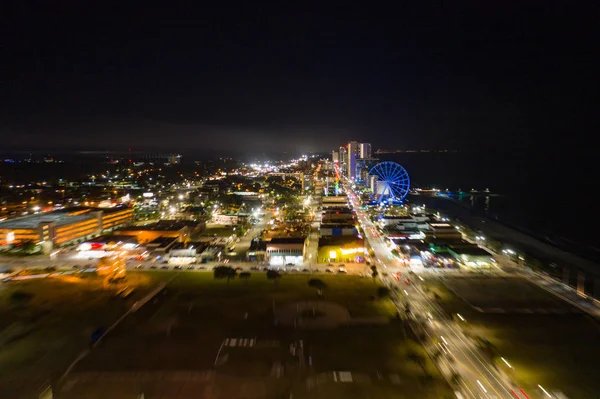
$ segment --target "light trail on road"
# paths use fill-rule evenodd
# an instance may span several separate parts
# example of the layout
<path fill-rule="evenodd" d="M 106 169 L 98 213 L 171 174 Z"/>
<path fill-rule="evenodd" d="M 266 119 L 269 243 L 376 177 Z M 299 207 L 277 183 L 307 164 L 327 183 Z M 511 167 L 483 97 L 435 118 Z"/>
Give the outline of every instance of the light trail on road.
<path fill-rule="evenodd" d="M 412 288 L 416 295 L 410 295 L 412 305 L 418 310 L 425 314 L 434 315 L 437 320 L 437 327 L 443 335 L 439 335 L 446 346 L 452 349 L 451 355 L 460 365 L 463 372 L 462 377 L 470 382 L 472 386 L 476 385 L 483 391 L 483 397 L 489 398 L 493 397 L 487 390 L 493 391 L 500 398 L 514 398 L 515 390 L 523 392 L 518 386 L 511 381 L 506 381 L 489 365 L 489 361 L 484 358 L 472 348 L 473 345 L 464 338 L 460 329 L 448 322 L 445 313 L 437 304 L 432 302 L 417 284 L 412 284 L 403 290 L 406 300 L 409 296 L 407 289 Z M 374 258 L 378 260 L 378 265 L 385 268 L 405 268 L 391 252 L 380 235 L 373 233 L 375 225 L 359 211 L 358 219 L 365 232 L 365 237 L 375 254 Z M 465 389 L 462 394 L 468 397 L 481 397 L 472 392 L 467 383 L 463 380 Z M 382 280 L 386 280 L 389 284 L 400 285 L 393 279 L 380 275 Z M 350 202 L 355 209 L 360 209 L 355 199 Z M 419 281 L 425 281 L 422 277 L 418 275 Z M 459 315 L 463 323 L 467 321 Z M 426 329 L 422 326 L 426 334 L 430 336 Z M 454 367 L 449 366 L 455 371 Z M 398 303 L 394 303 L 399 307 Z"/>

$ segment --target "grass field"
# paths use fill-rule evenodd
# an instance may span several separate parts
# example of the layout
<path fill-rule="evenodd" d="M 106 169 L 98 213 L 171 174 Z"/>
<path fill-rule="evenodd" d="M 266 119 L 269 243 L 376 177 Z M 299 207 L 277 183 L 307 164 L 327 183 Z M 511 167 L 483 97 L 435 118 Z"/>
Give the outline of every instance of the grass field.
<path fill-rule="evenodd" d="M 203 230 L 200 236 L 209 237 L 227 237 L 231 236 L 234 232 L 234 228 L 231 226 L 215 224 L 208 224 L 205 230 Z"/>
<path fill-rule="evenodd" d="M 4 283 L 0 285 L 0 371 L 0 397 L 33 397 L 38 387 L 64 371 L 68 365 L 89 343 L 91 333 L 100 327 L 106 327 L 119 317 L 134 300 L 148 291 L 154 282 L 149 276 L 130 276 L 127 283 L 138 287 L 137 291 L 127 300 L 114 299 L 115 287 L 109 290 L 103 287 L 101 280 L 92 275 L 86 275 L 81 277 L 67 276 Z"/>
<path fill-rule="evenodd" d="M 480 277 L 478 278 L 454 278 L 445 280 L 445 286 L 471 305 L 480 308 L 501 308 L 509 312 L 514 309 L 523 308 L 535 309 L 542 308 L 565 308 L 569 305 L 540 288 L 521 279 L 510 277 L 503 278 L 495 277 Z"/>
<path fill-rule="evenodd" d="M 72 376 L 74 382 L 60 397 L 78 397 L 90 385 L 111 389 L 98 381 L 111 375 L 119 375 L 119 392 L 125 392 L 133 386 L 156 393 L 160 388 L 175 398 L 211 396 L 216 398 L 255 397 L 288 397 L 292 391 L 296 398 L 322 397 L 333 398 L 406 398 L 421 397 L 441 398 L 450 397 L 451 393 L 418 344 L 405 335 L 402 322 L 395 319 L 395 308 L 390 301 L 375 298 L 378 285 L 371 280 L 356 276 L 318 275 L 327 285 L 323 299 L 346 307 L 353 318 L 367 319 L 373 317 L 389 319 L 390 323 L 348 325 L 326 330 L 313 329 L 303 330 L 278 324 L 274 317 L 273 309 L 296 301 L 317 300 L 317 291 L 307 285 L 308 275 L 286 275 L 277 283 L 267 280 L 264 273 L 254 273 L 248 281 L 233 280 L 228 284 L 223 280 L 215 280 L 211 273 L 190 273 L 182 272 L 170 283 L 166 292 L 124 321 L 121 327 L 114 331 L 103 344 L 77 366 Z M 321 375 L 332 375 L 335 370 L 352 372 L 356 377 L 355 382 L 343 384 L 324 378 L 308 389 L 306 380 Z M 226 338 L 256 340 L 256 347 L 220 347 Z M 154 376 L 145 383 L 137 380 L 128 384 L 121 381 L 132 373 L 150 373 Z M 298 356 L 291 355 L 289 347 L 302 341 L 305 363 L 303 368 Z M 95 376 L 78 385 L 78 375 Z M 160 387 L 150 380 L 163 380 Z M 200 396 L 185 396 L 188 391 Z"/>
<path fill-rule="evenodd" d="M 540 384 L 547 389 L 564 392 L 570 399 L 599 397 L 600 385 L 598 362 L 600 355 L 600 328 L 597 321 L 584 314 L 575 312 L 551 313 L 540 313 L 545 309 L 570 308 L 568 304 L 523 279 L 483 279 L 479 278 L 465 279 L 446 278 L 443 283 L 431 280 L 426 283 L 431 293 L 437 293 L 440 303 L 447 312 L 453 314 L 460 313 L 467 321 L 466 325 L 470 334 L 487 339 L 492 345 L 488 354 L 494 357 L 498 367 L 513 375 L 529 393 L 541 393 L 536 384 Z M 507 308 L 507 313 L 482 313 L 472 307 Z M 500 355 L 508 360 L 513 368 L 509 369 L 500 359 Z M 532 313 L 515 313 L 520 308 L 532 309 Z"/>

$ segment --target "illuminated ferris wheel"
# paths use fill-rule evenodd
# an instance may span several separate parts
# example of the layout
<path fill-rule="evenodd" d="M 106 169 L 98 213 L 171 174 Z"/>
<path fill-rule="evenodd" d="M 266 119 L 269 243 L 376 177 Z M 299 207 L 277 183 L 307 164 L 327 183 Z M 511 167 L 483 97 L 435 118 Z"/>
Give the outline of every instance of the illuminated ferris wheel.
<path fill-rule="evenodd" d="M 369 175 L 376 177 L 376 189 L 374 192 L 378 197 L 380 202 L 386 199 L 398 201 L 402 201 L 408 193 L 410 188 L 410 180 L 407 171 L 400 165 L 396 163 L 387 161 L 379 163 L 370 169 Z"/>

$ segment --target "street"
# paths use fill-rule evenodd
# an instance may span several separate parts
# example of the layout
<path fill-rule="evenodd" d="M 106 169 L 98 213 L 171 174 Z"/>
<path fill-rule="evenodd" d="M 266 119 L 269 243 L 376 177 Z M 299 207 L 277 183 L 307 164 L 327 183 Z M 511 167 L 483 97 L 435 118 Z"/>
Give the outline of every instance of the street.
<path fill-rule="evenodd" d="M 440 370 L 448 380 L 452 380 L 455 374 L 461 376 L 455 380 L 459 382 L 460 394 L 465 398 L 527 398 L 513 382 L 505 375 L 498 372 L 492 363 L 481 355 L 473 342 L 466 338 L 457 322 L 448 318 L 435 302 L 429 298 L 421 289 L 420 282 L 423 277 L 417 278 L 409 285 L 391 278 L 391 272 L 398 270 L 408 273 L 408 269 L 390 252 L 383 239 L 377 232 L 374 225 L 360 208 L 358 201 L 348 186 L 347 191 L 352 204 L 357 211 L 358 220 L 365 232 L 365 238 L 372 247 L 382 280 L 388 285 L 397 287 L 400 294 L 400 300 L 395 301 L 399 312 L 404 313 L 404 303 L 410 304 L 412 315 L 423 322 L 422 331 L 428 338 L 423 345 L 431 356 L 435 351 L 441 350 L 443 354 L 437 364 Z"/>

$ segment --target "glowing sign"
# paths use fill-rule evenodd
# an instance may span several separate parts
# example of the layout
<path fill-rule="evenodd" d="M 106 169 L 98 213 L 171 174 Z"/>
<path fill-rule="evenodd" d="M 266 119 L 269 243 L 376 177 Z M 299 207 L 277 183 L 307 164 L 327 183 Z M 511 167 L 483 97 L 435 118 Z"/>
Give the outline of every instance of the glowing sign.
<path fill-rule="evenodd" d="M 15 233 L 11 231 L 7 233 L 6 238 L 7 243 L 9 243 L 9 244 L 13 242 L 15 238 Z"/>
<path fill-rule="evenodd" d="M 335 259 L 337 258 L 337 254 L 336 251 L 330 251 L 329 254 L 329 258 L 331 259 Z"/>
<path fill-rule="evenodd" d="M 359 253 L 364 253 L 364 248 L 361 247 L 359 248 L 344 249 L 340 248 L 340 250 L 343 255 L 347 255 Z"/>
<path fill-rule="evenodd" d="M 79 245 L 78 250 L 81 251 L 88 251 L 92 249 L 92 245 L 89 243 L 83 243 Z"/>

